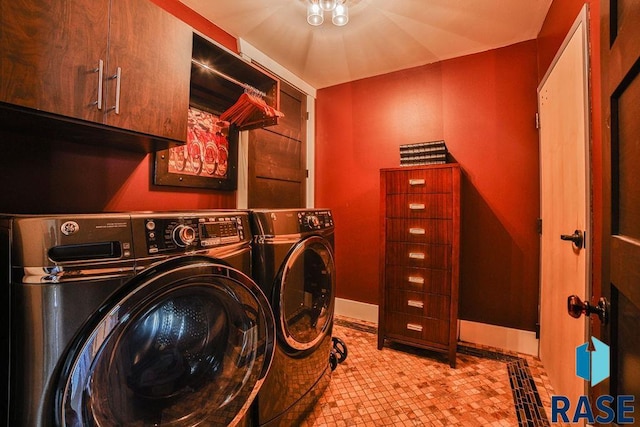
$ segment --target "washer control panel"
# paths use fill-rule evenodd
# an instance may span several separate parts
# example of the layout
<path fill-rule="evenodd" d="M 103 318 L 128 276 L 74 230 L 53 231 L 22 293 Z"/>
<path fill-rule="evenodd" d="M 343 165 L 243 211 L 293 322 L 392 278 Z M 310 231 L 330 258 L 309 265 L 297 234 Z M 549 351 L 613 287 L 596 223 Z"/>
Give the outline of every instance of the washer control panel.
<path fill-rule="evenodd" d="M 242 218 L 234 216 L 211 216 L 209 217 L 177 217 L 173 218 L 151 217 L 144 220 L 146 243 L 148 254 L 154 254 L 184 252 L 210 248 L 227 244 L 237 243 L 245 239 Z"/>
<path fill-rule="evenodd" d="M 242 221 L 240 217 L 219 217 L 217 218 L 200 218 L 198 227 L 200 238 L 200 243 L 202 247 L 210 247 L 219 245 L 239 242 L 244 239 L 244 231 Z"/>
<path fill-rule="evenodd" d="M 298 223 L 300 227 L 300 231 L 302 232 L 326 229 L 334 226 L 333 218 L 331 211 L 325 210 L 321 210 L 317 211 L 304 211 L 298 212 Z"/>

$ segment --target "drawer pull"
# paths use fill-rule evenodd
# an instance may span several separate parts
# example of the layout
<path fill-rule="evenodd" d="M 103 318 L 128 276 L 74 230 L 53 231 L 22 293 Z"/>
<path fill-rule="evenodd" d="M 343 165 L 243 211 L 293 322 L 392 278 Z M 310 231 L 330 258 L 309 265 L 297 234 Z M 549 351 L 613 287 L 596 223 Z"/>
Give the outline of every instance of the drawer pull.
<path fill-rule="evenodd" d="M 425 183 L 425 179 L 409 179 L 409 185 L 414 186 L 420 185 L 424 185 Z"/>
<path fill-rule="evenodd" d="M 427 231 L 423 228 L 410 228 L 409 231 L 410 234 L 415 235 L 424 235 L 426 232 Z"/>
<path fill-rule="evenodd" d="M 420 332 L 422 332 L 423 328 L 422 325 L 412 323 L 408 323 L 405 327 L 409 330 Z"/>
<path fill-rule="evenodd" d="M 108 80 L 115 80 L 116 84 L 115 95 L 115 106 L 110 107 L 108 111 L 114 111 L 118 116 L 120 113 L 120 107 L 121 91 L 122 71 L 121 67 L 117 67 L 116 74 L 112 75 L 113 76 L 108 77 Z"/>
<path fill-rule="evenodd" d="M 424 260 L 425 258 L 425 253 L 414 252 L 410 252 L 412 253 L 409 253 L 409 258 L 412 259 L 417 259 Z"/>
<path fill-rule="evenodd" d="M 425 208 L 425 204 L 421 203 L 410 203 L 409 205 L 409 209 L 414 210 L 424 210 Z"/>
<path fill-rule="evenodd" d="M 424 284 L 425 280 L 423 277 L 415 276 L 410 276 L 409 275 L 408 280 L 410 283 L 420 284 Z"/>
<path fill-rule="evenodd" d="M 103 98 L 102 99 L 103 91 L 103 84 L 104 64 L 104 60 L 100 59 L 97 67 L 94 71 L 98 73 L 98 81 L 97 98 L 96 105 L 98 110 L 102 110 Z"/>
<path fill-rule="evenodd" d="M 420 309 L 424 308 L 424 302 L 419 300 L 409 300 L 408 299 L 407 304 L 409 307 L 422 308 Z"/>

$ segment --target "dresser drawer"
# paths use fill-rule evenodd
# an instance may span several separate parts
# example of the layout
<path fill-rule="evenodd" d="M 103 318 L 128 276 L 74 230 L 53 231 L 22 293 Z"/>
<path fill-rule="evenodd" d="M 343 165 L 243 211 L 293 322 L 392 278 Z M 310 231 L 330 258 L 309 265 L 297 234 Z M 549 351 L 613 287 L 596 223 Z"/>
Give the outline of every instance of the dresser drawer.
<path fill-rule="evenodd" d="M 419 316 L 448 321 L 450 310 L 450 298 L 445 295 L 430 294 L 394 289 L 389 289 L 387 293 L 387 303 L 390 310 L 394 312 Z"/>
<path fill-rule="evenodd" d="M 392 174 L 388 174 L 386 177 L 387 194 L 400 193 L 448 193 L 452 191 L 452 174 L 450 169 L 426 169 L 422 170 L 416 170 L 398 171 Z"/>
<path fill-rule="evenodd" d="M 421 218 L 444 219 L 452 218 L 453 209 L 452 208 L 452 194 L 392 194 L 386 196 L 386 217 L 391 218 Z"/>
<path fill-rule="evenodd" d="M 451 265 L 451 245 L 429 244 L 417 244 L 394 242 L 388 242 L 386 252 L 387 265 L 394 265 L 412 267 L 428 268 L 449 269 Z"/>
<path fill-rule="evenodd" d="M 387 332 L 390 337 L 401 337 L 423 342 L 445 346 L 449 346 L 449 321 L 440 320 L 399 313 L 387 312 L 386 319 L 386 324 Z"/>
<path fill-rule="evenodd" d="M 429 219 L 417 218 L 411 219 L 389 218 L 386 225 L 386 237 L 387 241 L 399 241 L 417 243 L 437 243 L 450 244 L 452 241 L 452 221 L 447 219 Z"/>
<path fill-rule="evenodd" d="M 441 269 L 419 268 L 388 265 L 385 272 L 386 276 L 386 281 L 385 286 L 392 289 L 398 289 L 417 292 L 431 293 L 443 295 L 450 295 L 450 271 Z"/>

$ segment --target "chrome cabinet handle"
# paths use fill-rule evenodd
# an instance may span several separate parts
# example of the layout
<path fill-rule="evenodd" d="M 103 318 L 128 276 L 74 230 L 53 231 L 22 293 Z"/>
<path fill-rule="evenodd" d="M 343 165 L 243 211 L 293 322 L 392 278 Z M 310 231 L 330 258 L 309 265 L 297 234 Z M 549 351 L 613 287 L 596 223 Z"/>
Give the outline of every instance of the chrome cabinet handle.
<path fill-rule="evenodd" d="M 421 203 L 410 203 L 409 205 L 409 209 L 414 210 L 424 210 L 425 208 L 425 204 Z"/>
<path fill-rule="evenodd" d="M 104 66 L 104 62 L 101 58 L 99 61 L 98 67 L 92 71 L 98 73 L 98 82 L 97 97 L 97 101 L 93 102 L 92 105 L 96 105 L 98 110 L 102 110 L 103 96 L 103 84 Z"/>
<path fill-rule="evenodd" d="M 409 185 L 411 186 L 424 185 L 425 183 L 425 179 L 409 179 Z"/>
<path fill-rule="evenodd" d="M 424 235 L 426 232 L 427 231 L 423 228 L 410 228 L 409 231 L 410 234 L 415 235 Z"/>
<path fill-rule="evenodd" d="M 408 280 L 410 283 L 419 284 L 424 284 L 425 280 L 423 277 L 415 276 L 410 276 L 409 275 Z"/>
<path fill-rule="evenodd" d="M 409 258 L 414 259 L 419 259 L 424 260 L 425 258 L 425 254 L 423 253 L 412 252 L 410 253 L 409 254 Z"/>
<path fill-rule="evenodd" d="M 408 300 L 407 303 L 408 306 L 418 308 L 424 308 L 424 302 L 419 300 Z"/>
<path fill-rule="evenodd" d="M 422 325 L 410 323 L 409 322 L 406 326 L 407 329 L 410 330 L 420 332 L 422 332 L 423 328 Z"/>
<path fill-rule="evenodd" d="M 122 72 L 121 67 L 117 67 L 116 74 L 110 77 L 110 80 L 116 80 L 116 92 L 115 105 L 109 109 L 111 110 L 109 111 L 114 110 L 116 114 L 120 114 L 120 102 L 121 80 L 121 76 Z"/>

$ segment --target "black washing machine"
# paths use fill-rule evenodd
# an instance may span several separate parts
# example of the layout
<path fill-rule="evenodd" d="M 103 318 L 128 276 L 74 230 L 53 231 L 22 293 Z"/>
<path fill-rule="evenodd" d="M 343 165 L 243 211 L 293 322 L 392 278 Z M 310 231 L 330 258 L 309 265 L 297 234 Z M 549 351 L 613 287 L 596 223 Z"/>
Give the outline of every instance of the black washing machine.
<path fill-rule="evenodd" d="M 331 370 L 329 362 L 332 349 L 332 333 L 335 297 L 334 222 L 330 210 L 256 210 L 251 212 L 254 237 L 254 277 L 270 300 L 276 321 L 277 341 L 276 350 L 272 367 L 254 404 L 254 417 L 259 425 L 297 425 L 308 413 L 329 383 Z"/>
<path fill-rule="evenodd" d="M 275 323 L 267 298 L 251 278 L 251 236 L 248 212 L 199 211 L 195 212 L 0 217 L 0 241 L 2 300 L 2 357 L 9 362 L 2 366 L 2 421 L 11 426 L 69 426 L 142 425 L 157 426 L 234 425 L 247 423 L 250 405 L 263 383 L 273 358 L 275 343 Z"/>

